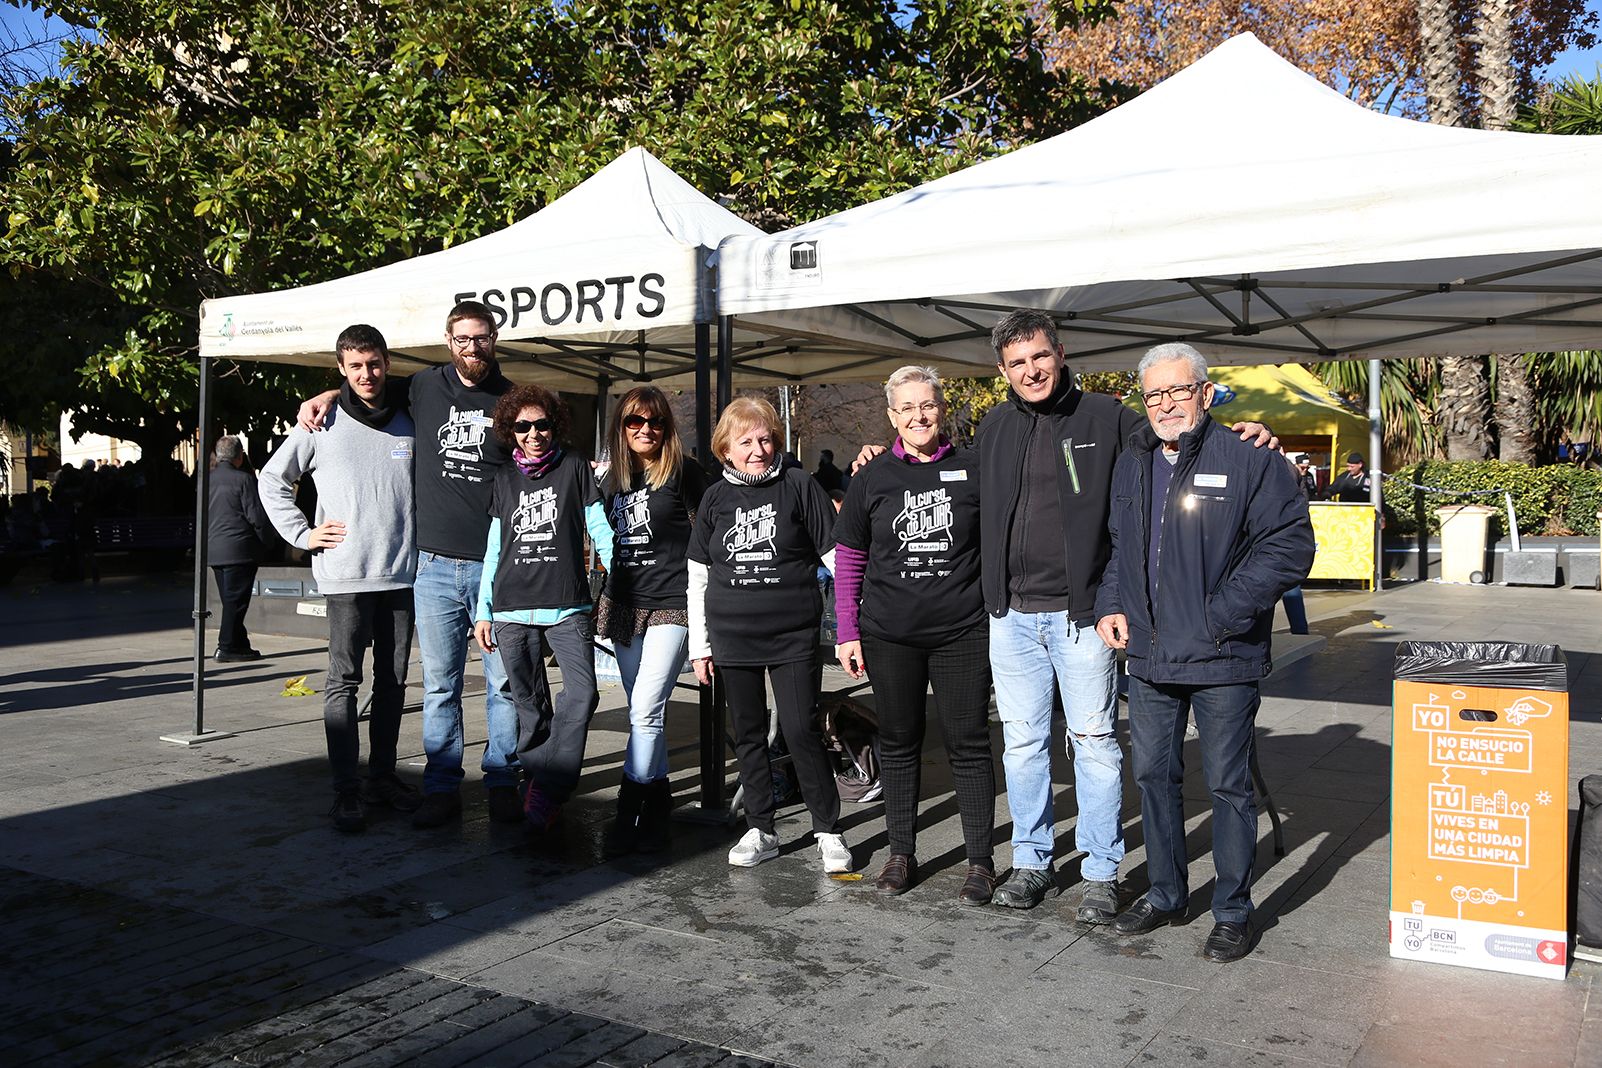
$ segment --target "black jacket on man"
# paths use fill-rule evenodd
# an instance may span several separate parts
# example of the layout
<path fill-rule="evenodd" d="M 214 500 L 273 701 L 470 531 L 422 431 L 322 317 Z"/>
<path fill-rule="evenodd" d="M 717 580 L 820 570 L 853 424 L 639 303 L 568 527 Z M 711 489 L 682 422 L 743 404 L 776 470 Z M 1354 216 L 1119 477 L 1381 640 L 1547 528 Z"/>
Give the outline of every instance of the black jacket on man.
<path fill-rule="evenodd" d="M 1114 471 L 1111 534 L 1113 549 L 1096 602 L 1097 619 L 1121 612 L 1127 620 L 1129 673 L 1152 683 L 1225 684 L 1258 680 L 1271 671 L 1270 638 L 1274 607 L 1284 593 L 1304 580 L 1314 560 L 1314 539 L 1307 506 L 1290 469 L 1276 450 L 1255 448 L 1208 417 L 1183 437 L 1164 509 L 1155 598 L 1148 591 L 1148 549 L 1153 521 L 1150 494 L 1152 464 L 1168 462 L 1153 455 L 1160 442 L 1148 425 L 1136 433 Z"/>
<path fill-rule="evenodd" d="M 266 547 L 277 544 L 277 535 L 260 502 L 256 480 L 252 473 L 229 463 L 219 463 L 209 475 L 207 563 L 212 567 L 260 563 Z"/>
<path fill-rule="evenodd" d="M 986 609 L 994 618 L 1007 614 L 1014 562 L 1021 558 L 1049 571 L 1061 584 L 1070 618 L 1083 621 L 1093 616 L 1097 588 L 1110 551 L 1107 526 L 1113 466 L 1131 433 L 1145 423 L 1141 416 L 1112 397 L 1074 389 L 1070 372 L 1063 370 L 1063 386 L 1042 405 L 1031 405 L 1009 389 L 1007 403 L 997 405 L 984 417 L 975 440 L 981 464 L 983 494 L 981 506 L 982 585 Z M 1028 505 L 1019 513 L 1025 469 L 1031 455 L 1047 456 L 1056 476 L 1057 499 Z M 1009 540 L 1016 521 L 1022 544 L 1014 547 Z"/>

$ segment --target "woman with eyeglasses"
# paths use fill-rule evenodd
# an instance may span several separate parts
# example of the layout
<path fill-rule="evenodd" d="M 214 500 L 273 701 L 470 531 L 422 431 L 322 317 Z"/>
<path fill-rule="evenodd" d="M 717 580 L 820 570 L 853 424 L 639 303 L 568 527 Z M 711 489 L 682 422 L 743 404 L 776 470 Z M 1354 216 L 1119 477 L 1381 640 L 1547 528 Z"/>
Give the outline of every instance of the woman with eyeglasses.
<path fill-rule="evenodd" d="M 641 386 L 624 393 L 613 410 L 608 438 L 611 461 L 601 484 L 614 536 L 614 562 L 596 613 L 597 633 L 612 642 L 629 706 L 630 731 L 614 820 L 602 844 L 609 855 L 663 850 L 669 845 L 672 801 L 664 727 L 665 709 L 686 656 L 688 633 L 687 600 L 687 553 L 693 519 L 707 484 L 699 465 L 685 460 L 668 397 L 657 387 Z"/>
<path fill-rule="evenodd" d="M 732 401 L 721 414 L 710 448 L 723 463 L 722 477 L 708 487 L 695 521 L 689 549 L 689 649 L 698 679 L 706 685 L 716 672 L 724 681 L 749 830 L 729 852 L 730 864 L 751 867 L 778 856 L 773 781 L 768 746 L 767 675 L 824 869 L 828 873 L 850 872 L 854 861 L 839 828 L 840 796 L 815 717 L 820 679 L 816 652 L 823 606 L 815 574 L 819 562 L 831 549 L 835 511 L 826 491 L 798 465 L 786 465 L 779 451 L 778 415 L 767 401 L 742 396 Z"/>
<path fill-rule="evenodd" d="M 941 430 L 947 411 L 940 378 L 932 368 L 906 365 L 893 373 L 884 384 L 889 417 L 898 435 L 890 450 L 874 458 L 851 480 L 836 528 L 835 584 L 838 661 L 853 678 L 871 675 L 880 732 L 880 760 L 890 855 L 875 884 L 881 892 L 901 895 L 917 882 L 915 848 L 926 696 L 931 685 L 951 766 L 969 866 L 957 898 L 966 905 L 988 904 L 996 882 L 992 850 L 995 786 L 988 711 L 991 682 L 987 622 L 980 585 L 978 456 L 954 447 Z"/>
<path fill-rule="evenodd" d="M 493 412 L 495 437 L 512 448 L 512 462 L 498 468 L 491 494 L 489 529 L 475 619 L 474 635 L 485 652 L 499 650 L 518 715 L 517 753 L 527 781 L 523 809 L 528 828 L 539 836 L 551 831 L 579 778 L 590 720 L 598 704 L 593 657 L 591 603 L 584 540 L 587 531 L 600 558 L 611 566 L 614 540 L 589 462 L 562 445 L 569 419 L 566 404 L 544 386 L 522 384 L 501 396 Z M 562 689 L 553 702 L 541 652 L 542 635 L 562 672 Z"/>

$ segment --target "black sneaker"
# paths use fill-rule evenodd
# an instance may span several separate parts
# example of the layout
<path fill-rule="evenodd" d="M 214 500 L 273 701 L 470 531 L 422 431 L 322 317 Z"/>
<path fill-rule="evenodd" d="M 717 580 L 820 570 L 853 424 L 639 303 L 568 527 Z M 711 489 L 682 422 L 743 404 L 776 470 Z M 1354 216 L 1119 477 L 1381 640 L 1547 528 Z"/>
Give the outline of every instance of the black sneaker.
<path fill-rule="evenodd" d="M 461 803 L 459 791 L 453 791 L 425 794 L 420 805 L 413 814 L 412 823 L 414 827 L 422 829 L 433 828 L 441 826 L 461 813 Z"/>
<path fill-rule="evenodd" d="M 418 789 L 392 773 L 366 779 L 362 788 L 362 800 L 368 804 L 382 805 L 400 812 L 415 812 L 422 803 L 422 795 Z"/>
<path fill-rule="evenodd" d="M 1015 869 L 1003 884 L 994 889 L 993 904 L 1013 909 L 1030 909 L 1036 907 L 1048 896 L 1056 896 L 1061 892 L 1056 880 L 1053 867 L 1042 869 Z"/>
<path fill-rule="evenodd" d="M 367 823 L 365 809 L 359 793 L 355 791 L 346 791 L 338 794 L 330 813 L 333 824 L 339 830 L 345 832 L 357 832 L 365 829 Z"/>
<path fill-rule="evenodd" d="M 516 786 L 508 784 L 487 787 L 487 800 L 488 814 L 491 822 L 517 824 L 523 822 L 523 802 Z"/>

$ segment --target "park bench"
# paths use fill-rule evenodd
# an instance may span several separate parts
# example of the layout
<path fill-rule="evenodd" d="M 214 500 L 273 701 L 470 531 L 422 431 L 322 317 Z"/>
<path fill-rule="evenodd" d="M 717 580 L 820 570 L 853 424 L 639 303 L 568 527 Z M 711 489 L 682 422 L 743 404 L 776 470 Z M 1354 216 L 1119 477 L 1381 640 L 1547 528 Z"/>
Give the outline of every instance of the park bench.
<path fill-rule="evenodd" d="M 91 575 L 97 583 L 101 577 L 95 557 L 108 553 L 150 553 L 162 566 L 182 560 L 182 553 L 194 546 L 194 520 L 192 516 L 142 516 L 98 519 L 94 521 L 94 533 L 90 556 Z"/>

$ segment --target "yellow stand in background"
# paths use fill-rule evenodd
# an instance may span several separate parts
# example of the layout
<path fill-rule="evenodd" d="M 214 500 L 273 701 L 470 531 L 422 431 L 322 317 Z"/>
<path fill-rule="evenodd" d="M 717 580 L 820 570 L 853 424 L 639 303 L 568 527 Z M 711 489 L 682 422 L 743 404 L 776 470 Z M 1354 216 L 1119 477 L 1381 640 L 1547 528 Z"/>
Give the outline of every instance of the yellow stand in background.
<path fill-rule="evenodd" d="M 1316 554 L 1308 579 L 1347 579 L 1363 581 L 1372 589 L 1375 569 L 1376 530 L 1374 508 L 1366 503 L 1310 502 L 1309 509 L 1315 536 Z"/>

